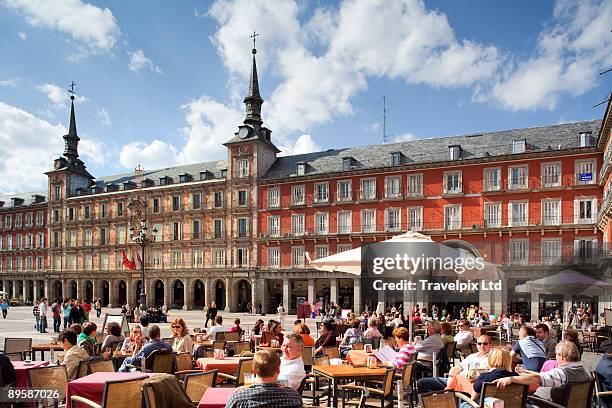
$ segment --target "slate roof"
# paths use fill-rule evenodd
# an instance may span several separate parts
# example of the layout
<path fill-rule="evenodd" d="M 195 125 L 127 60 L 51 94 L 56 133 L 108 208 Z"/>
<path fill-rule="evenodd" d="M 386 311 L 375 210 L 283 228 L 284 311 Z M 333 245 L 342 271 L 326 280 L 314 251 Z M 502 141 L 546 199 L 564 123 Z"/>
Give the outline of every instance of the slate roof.
<path fill-rule="evenodd" d="M 46 200 L 47 193 L 46 189 L 45 191 L 26 192 L 7 195 L 0 195 L 0 201 L 4 202 L 4 205 L 0 209 L 7 209 L 18 208 L 29 205 L 33 204 L 32 196 L 37 195 L 43 196 Z M 13 207 L 11 198 L 21 198 L 25 200 L 21 206 Z"/>
<path fill-rule="evenodd" d="M 578 122 L 467 135 L 422 139 L 393 143 L 330 150 L 299 155 L 279 157 L 264 176 L 263 179 L 278 179 L 296 175 L 297 163 L 306 162 L 306 175 L 314 175 L 338 172 L 342 171 L 342 158 L 352 157 L 355 170 L 387 167 L 391 167 L 391 152 L 401 152 L 403 156 L 403 164 L 415 164 L 445 162 L 449 160 L 449 146 L 456 145 L 462 146 L 462 159 L 472 159 L 512 154 L 512 141 L 525 139 L 527 143 L 527 151 L 564 150 L 580 147 L 579 133 L 592 132 L 593 139 L 598 136 L 601 120 L 591 120 Z M 596 139 L 592 145 L 596 146 Z"/>

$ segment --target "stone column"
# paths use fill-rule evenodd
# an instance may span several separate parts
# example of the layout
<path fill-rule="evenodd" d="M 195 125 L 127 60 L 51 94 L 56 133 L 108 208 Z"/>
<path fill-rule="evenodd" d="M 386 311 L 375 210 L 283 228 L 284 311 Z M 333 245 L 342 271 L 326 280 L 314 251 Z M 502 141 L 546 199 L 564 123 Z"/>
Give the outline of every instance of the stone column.
<path fill-rule="evenodd" d="M 533 292 L 531 294 L 531 316 L 530 320 L 533 321 L 537 321 L 539 318 L 539 293 Z"/>
<path fill-rule="evenodd" d="M 119 305 L 118 296 L 118 287 L 119 281 L 112 279 L 108 279 L 109 291 L 109 295 L 108 299 L 109 303 L 107 307 L 111 308 L 116 306 Z M 129 295 L 129 292 L 125 293 Z M 102 296 L 99 297 L 102 299 Z"/>
<path fill-rule="evenodd" d="M 23 287 L 22 290 L 22 295 L 24 302 L 29 298 L 29 295 L 27 289 L 27 282 L 28 281 L 24 280 L 22 282 Z"/>
<path fill-rule="evenodd" d="M 209 304 L 211 302 L 210 295 L 210 291 L 209 289 L 210 283 L 207 277 L 204 280 L 204 307 L 206 308 Z"/>
<path fill-rule="evenodd" d="M 173 288 L 171 285 L 171 280 L 169 279 L 165 279 L 167 280 L 163 280 L 164 286 L 164 302 L 166 306 L 170 309 L 172 304 L 172 294 Z"/>
<path fill-rule="evenodd" d="M 230 285 L 231 283 L 229 278 L 225 280 L 226 299 L 225 306 L 225 310 L 226 312 L 230 312 L 231 311 L 230 304 L 231 297 L 230 296 L 231 290 Z"/>
<path fill-rule="evenodd" d="M 80 280 L 75 278 L 76 288 L 77 299 L 81 299 L 81 301 L 83 297 L 81 292 L 82 290 L 82 284 Z"/>
<path fill-rule="evenodd" d="M 315 279 L 308 279 L 308 302 L 312 305 L 313 309 L 316 302 L 315 297 L 316 297 L 315 288 L 316 290 L 315 283 Z"/>
<path fill-rule="evenodd" d="M 334 303 L 336 306 L 338 302 L 338 298 L 337 295 L 338 291 L 337 278 L 334 277 L 330 279 L 330 302 Z"/>
<path fill-rule="evenodd" d="M 14 280 L 12 282 L 12 292 L 11 297 L 13 298 L 17 298 L 18 294 L 17 289 L 17 282 L 18 281 Z"/>
<path fill-rule="evenodd" d="M 289 314 L 290 312 L 289 308 L 290 304 L 290 279 L 288 278 L 283 278 L 283 298 L 282 300 L 284 309 L 285 309 L 286 314 Z"/>
<path fill-rule="evenodd" d="M 252 311 L 255 315 L 257 308 L 257 301 L 258 303 L 257 291 L 258 287 L 256 279 L 252 279 L 251 282 L 251 299 Z"/>
<path fill-rule="evenodd" d="M 38 280 L 33 280 L 33 298 L 35 299 L 32 299 L 33 302 L 40 297 L 40 293 Z"/>
<path fill-rule="evenodd" d="M 68 290 L 68 283 L 66 279 L 62 279 L 61 283 L 62 285 L 62 294 L 64 298 L 69 298 L 70 296 L 70 294 Z M 36 281 L 34 281 L 34 297 L 36 298 L 38 295 Z"/>
<path fill-rule="evenodd" d="M 354 312 L 354 313 L 359 314 L 361 309 L 360 310 L 361 304 L 361 278 L 356 276 L 353 280 Z"/>
<path fill-rule="evenodd" d="M 183 310 L 191 310 L 193 309 L 192 298 L 192 282 L 187 278 L 185 280 L 183 289 L 184 293 L 183 297 L 184 299 L 184 303 Z"/>

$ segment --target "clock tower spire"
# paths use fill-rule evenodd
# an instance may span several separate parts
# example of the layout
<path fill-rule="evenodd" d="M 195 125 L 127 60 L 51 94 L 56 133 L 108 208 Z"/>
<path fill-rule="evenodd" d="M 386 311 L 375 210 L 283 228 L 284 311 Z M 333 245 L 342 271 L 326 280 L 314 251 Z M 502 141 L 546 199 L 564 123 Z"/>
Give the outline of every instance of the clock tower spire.
<path fill-rule="evenodd" d="M 261 126 L 263 122 L 261 118 L 261 107 L 263 103 L 263 99 L 260 96 L 255 54 L 258 52 L 255 47 L 256 43 L 256 37 L 260 35 L 254 31 L 250 38 L 253 38 L 252 61 L 252 66 L 250 76 L 248 92 L 244 100 L 246 111 L 246 117 L 244 121 L 245 124 L 249 124 L 255 127 Z"/>

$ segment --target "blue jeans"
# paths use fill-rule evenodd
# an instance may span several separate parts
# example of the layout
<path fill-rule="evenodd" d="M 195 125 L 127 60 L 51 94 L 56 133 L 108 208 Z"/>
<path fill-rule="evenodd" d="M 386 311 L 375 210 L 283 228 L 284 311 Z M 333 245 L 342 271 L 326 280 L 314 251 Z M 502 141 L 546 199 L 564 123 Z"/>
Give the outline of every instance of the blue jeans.
<path fill-rule="evenodd" d="M 40 316 L 39 319 L 39 331 L 40 333 L 44 333 L 46 331 L 47 327 L 47 321 L 46 316 Z"/>
<path fill-rule="evenodd" d="M 425 378 L 419 379 L 417 383 L 418 393 L 423 393 L 443 390 L 446 388 L 448 379 L 440 377 L 427 377 Z"/>

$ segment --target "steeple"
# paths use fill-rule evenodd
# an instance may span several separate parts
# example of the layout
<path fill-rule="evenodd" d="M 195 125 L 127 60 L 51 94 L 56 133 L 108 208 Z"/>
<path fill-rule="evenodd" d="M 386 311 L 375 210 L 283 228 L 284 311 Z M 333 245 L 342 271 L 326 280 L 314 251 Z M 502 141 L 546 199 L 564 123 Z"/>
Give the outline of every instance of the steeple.
<path fill-rule="evenodd" d="M 71 103 L 71 109 L 70 116 L 69 129 L 68 134 L 63 136 L 63 138 L 65 141 L 65 145 L 64 156 L 70 160 L 74 160 L 78 159 L 78 143 L 80 139 L 77 134 L 75 115 L 74 108 L 74 95 L 70 95 Z"/>
<path fill-rule="evenodd" d="M 252 36 L 254 44 L 252 51 L 253 58 L 252 61 L 252 67 L 250 76 L 248 93 L 244 100 L 246 111 L 246 117 L 243 123 L 252 125 L 255 127 L 259 127 L 263 122 L 261 118 L 261 107 L 263 103 L 263 100 L 260 95 L 259 90 L 258 78 L 255 54 L 256 56 L 257 51 L 255 47 L 255 39 L 258 35 L 255 31 Z"/>

